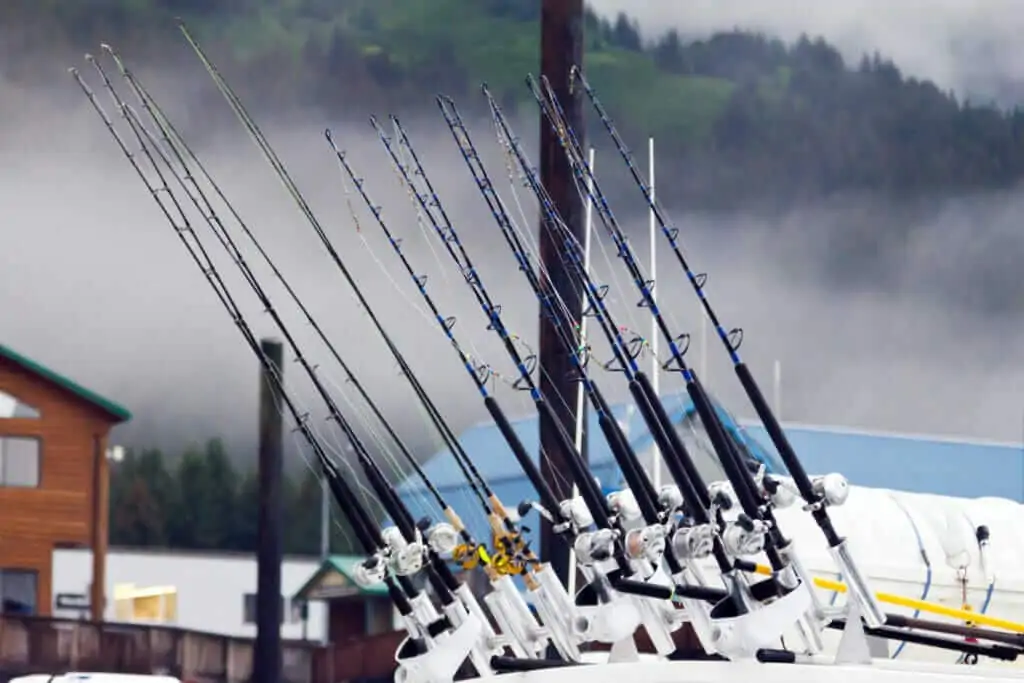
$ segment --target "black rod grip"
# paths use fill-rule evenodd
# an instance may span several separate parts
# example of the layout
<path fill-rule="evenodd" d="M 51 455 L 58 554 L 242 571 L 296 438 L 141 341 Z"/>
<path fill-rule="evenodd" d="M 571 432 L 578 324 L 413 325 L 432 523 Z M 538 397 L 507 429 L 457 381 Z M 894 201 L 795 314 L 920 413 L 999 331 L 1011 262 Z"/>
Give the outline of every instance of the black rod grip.
<path fill-rule="evenodd" d="M 617 578 L 612 581 L 612 587 L 618 591 L 623 593 L 662 600 L 669 600 L 673 595 L 673 589 L 668 587 L 624 578 Z"/>
<path fill-rule="evenodd" d="M 628 386 L 646 420 L 655 438 L 666 457 L 666 462 L 670 467 L 674 467 L 673 477 L 691 508 L 700 508 L 706 512 L 691 511 L 698 523 L 703 524 L 709 522 L 706 511 L 710 506 L 710 498 L 707 486 L 660 399 L 657 395 L 646 374 L 638 372 Z M 703 519 L 695 516 L 702 513 Z"/>
<path fill-rule="evenodd" d="M 518 436 L 497 401 L 493 397 L 489 396 L 484 399 L 484 404 L 510 449 L 535 489 L 542 504 L 553 515 L 558 515 L 559 501 L 551 489 L 541 475 L 537 465 L 526 450 Z"/>
<path fill-rule="evenodd" d="M 734 366 L 735 372 L 749 399 L 778 453 L 805 502 L 810 503 L 818 502 L 818 496 L 814 491 L 812 482 L 790 443 L 748 367 L 742 361 Z M 813 509 L 812 514 L 823 533 L 830 548 L 841 544 L 842 539 L 836 531 L 826 510 L 821 506 Z"/>

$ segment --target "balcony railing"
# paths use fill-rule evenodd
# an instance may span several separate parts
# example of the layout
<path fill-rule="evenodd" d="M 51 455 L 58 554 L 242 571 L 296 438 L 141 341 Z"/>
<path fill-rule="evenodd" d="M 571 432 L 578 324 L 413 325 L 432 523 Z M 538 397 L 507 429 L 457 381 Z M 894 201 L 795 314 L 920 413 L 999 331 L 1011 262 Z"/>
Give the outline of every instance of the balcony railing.
<path fill-rule="evenodd" d="M 96 623 L 83 621 L 9 615 L 0 615 L 0 681 L 14 675 L 71 671 L 97 671 L 171 675 L 192 683 L 246 683 L 252 677 L 253 640 L 168 627 L 117 623 Z M 330 683 L 332 662 L 323 647 L 306 642 L 287 641 L 282 645 L 283 683 Z"/>

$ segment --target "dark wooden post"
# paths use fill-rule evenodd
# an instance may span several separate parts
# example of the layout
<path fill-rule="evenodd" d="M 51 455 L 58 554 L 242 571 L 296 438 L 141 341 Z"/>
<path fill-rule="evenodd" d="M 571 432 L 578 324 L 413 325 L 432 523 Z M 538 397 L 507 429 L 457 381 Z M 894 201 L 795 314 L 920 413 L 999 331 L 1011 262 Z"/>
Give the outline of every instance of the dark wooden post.
<path fill-rule="evenodd" d="M 541 73 L 548 78 L 566 114 L 567 120 L 583 141 L 582 102 L 578 93 L 570 94 L 569 77 L 573 65 L 583 66 L 583 0 L 542 0 L 541 29 Z M 571 434 L 575 431 L 577 382 L 573 381 L 571 354 L 574 350 L 565 347 L 543 312 L 540 318 L 540 389 L 548 397 L 561 426 Z M 584 240 L 584 223 L 583 204 L 575 188 L 571 168 L 557 139 L 542 115 L 540 133 L 540 165 L 541 179 L 567 226 L 582 244 Z M 578 316 L 581 309 L 582 291 L 573 280 L 565 265 L 563 241 L 552 238 L 548 231 L 540 230 L 540 256 L 553 287 L 560 295 L 570 311 Z M 559 427 L 542 416 L 539 425 L 541 446 L 548 457 L 541 460 L 541 474 L 561 501 L 572 493 L 563 483 L 568 468 L 558 448 L 554 432 Z M 562 581 L 566 583 L 569 573 L 569 549 L 552 534 L 550 523 L 542 526 L 541 556 L 550 563 Z M 586 435 L 582 452 L 586 458 Z M 560 395 L 566 400 L 555 400 Z"/>
<path fill-rule="evenodd" d="M 280 683 L 282 670 L 281 629 L 283 604 L 281 589 L 282 538 L 283 517 L 281 489 L 283 470 L 283 399 L 270 375 L 265 369 L 261 374 L 259 416 L 259 490 L 258 527 L 256 620 L 257 632 L 253 657 L 253 683 Z M 261 351 L 277 373 L 277 377 L 282 377 L 283 348 L 280 342 L 264 339 L 261 343 Z"/>

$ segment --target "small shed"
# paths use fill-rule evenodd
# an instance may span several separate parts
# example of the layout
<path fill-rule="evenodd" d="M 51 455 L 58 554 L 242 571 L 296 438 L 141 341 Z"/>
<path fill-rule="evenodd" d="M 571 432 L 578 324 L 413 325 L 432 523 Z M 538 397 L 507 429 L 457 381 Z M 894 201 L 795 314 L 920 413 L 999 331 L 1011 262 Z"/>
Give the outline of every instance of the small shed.
<path fill-rule="evenodd" d="M 385 586 L 380 584 L 366 588 L 359 585 L 354 578 L 356 566 L 366 559 L 359 556 L 333 555 L 324 560 L 312 577 L 294 594 L 293 602 L 325 601 L 328 605 L 327 640 L 334 645 L 342 645 L 348 641 L 375 636 L 395 631 L 397 617 Z"/>

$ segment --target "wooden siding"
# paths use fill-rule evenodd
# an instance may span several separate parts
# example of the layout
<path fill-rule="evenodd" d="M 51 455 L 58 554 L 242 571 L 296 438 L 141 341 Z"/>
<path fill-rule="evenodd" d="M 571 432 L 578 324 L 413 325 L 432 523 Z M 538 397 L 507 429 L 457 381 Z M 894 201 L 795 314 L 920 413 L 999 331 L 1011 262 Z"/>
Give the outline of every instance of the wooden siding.
<path fill-rule="evenodd" d="M 28 436 L 41 440 L 39 488 L 0 487 L 0 568 L 32 569 L 38 572 L 37 610 L 40 615 L 50 615 L 52 606 L 52 552 L 57 545 L 94 546 L 100 551 L 100 574 L 97 588 L 102 589 L 106 579 L 102 575 L 102 558 L 105 553 L 107 537 L 107 495 L 108 465 L 105 456 L 111 418 L 76 396 L 0 357 L 0 389 L 39 410 L 40 418 L 0 419 L 0 436 Z M 94 508 L 100 509 L 99 529 L 93 529 Z"/>

